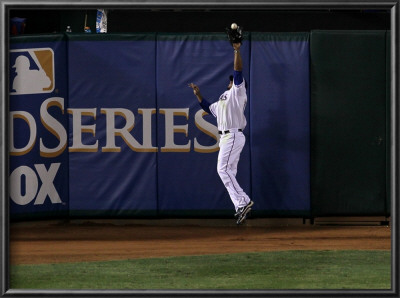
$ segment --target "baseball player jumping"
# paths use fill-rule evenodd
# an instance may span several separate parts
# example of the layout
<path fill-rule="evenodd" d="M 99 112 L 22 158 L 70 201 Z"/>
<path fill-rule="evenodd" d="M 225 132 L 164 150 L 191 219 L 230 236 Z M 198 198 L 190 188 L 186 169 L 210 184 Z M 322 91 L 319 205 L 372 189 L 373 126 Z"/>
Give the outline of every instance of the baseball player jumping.
<path fill-rule="evenodd" d="M 247 101 L 245 82 L 242 73 L 242 60 L 240 52 L 241 42 L 232 44 L 234 51 L 234 67 L 233 76 L 229 77 L 230 81 L 227 90 L 219 97 L 219 101 L 212 104 L 205 100 L 201 94 L 198 86 L 192 83 L 189 84 L 203 109 L 208 113 L 213 115 L 217 120 L 218 129 L 221 136 L 219 144 L 220 149 L 218 159 L 217 171 L 228 192 L 233 203 L 236 211 L 235 215 L 238 225 L 244 222 L 254 203 L 239 185 L 236 179 L 237 167 L 239 161 L 240 155 L 245 143 L 245 136 L 242 132 L 247 123 L 244 113 Z"/>

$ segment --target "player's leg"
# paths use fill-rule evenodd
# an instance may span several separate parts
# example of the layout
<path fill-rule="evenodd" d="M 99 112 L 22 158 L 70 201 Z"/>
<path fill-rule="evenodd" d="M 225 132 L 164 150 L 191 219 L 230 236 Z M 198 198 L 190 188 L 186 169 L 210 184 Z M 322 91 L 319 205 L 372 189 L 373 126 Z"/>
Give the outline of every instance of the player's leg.
<path fill-rule="evenodd" d="M 225 187 L 226 188 L 235 207 L 235 211 L 238 208 L 237 203 L 234 198 L 234 196 L 231 190 L 233 188 L 229 185 L 231 182 L 231 178 L 230 180 L 228 173 L 227 175 L 228 160 L 230 157 L 230 153 L 232 149 L 232 141 L 231 136 L 230 134 L 226 134 L 221 136 L 219 146 L 220 147 L 218 156 L 217 171 Z"/>
<path fill-rule="evenodd" d="M 236 200 L 238 202 L 236 210 L 235 216 L 237 219 L 237 224 L 239 224 L 243 223 L 246 219 L 253 205 L 254 204 L 243 190 L 241 190 L 238 194 L 238 196 L 242 199 Z M 245 143 L 245 137 L 242 133 L 238 133 L 236 136 L 237 140 L 240 144 L 240 145 L 237 149 L 237 153 L 233 153 L 232 157 L 234 157 L 230 166 L 232 174 L 236 177 L 238 163 L 240 158 L 240 155 Z M 237 194 L 233 194 L 233 196 L 235 195 Z"/>
<path fill-rule="evenodd" d="M 240 159 L 240 155 L 243 149 L 246 140 L 244 134 L 240 132 L 236 133 L 235 134 L 235 144 L 232 151 L 231 158 L 228 165 L 230 169 L 231 170 L 227 172 L 230 174 L 234 177 L 234 181 L 237 183 L 238 187 L 236 188 L 237 192 L 237 193 L 234 194 L 237 196 L 237 201 L 239 201 L 238 206 L 239 208 L 245 206 L 250 202 L 250 198 L 248 196 L 239 185 L 236 178 L 238 163 Z"/>
<path fill-rule="evenodd" d="M 231 170 L 232 174 L 236 177 L 237 173 L 237 169 L 240 157 L 240 152 L 239 154 L 235 154 L 235 158 L 230 165 Z M 239 150 L 241 151 L 243 150 Z"/>
<path fill-rule="evenodd" d="M 245 142 L 245 137 L 242 133 L 238 133 L 237 132 L 236 137 L 237 146 L 235 146 L 231 155 L 231 157 L 232 163 L 230 160 L 229 165 L 228 165 L 230 169 L 229 173 L 231 173 L 235 178 L 236 183 L 237 181 L 236 177 L 238 165 L 240 159 L 240 155 L 243 149 Z M 238 206 L 237 210 L 244 207 L 245 206 L 250 202 L 250 198 L 248 196 L 240 186 L 236 189 L 238 193 L 233 193 L 233 195 L 237 197 Z M 239 214 L 235 214 L 236 217 Z M 239 213 L 239 211 L 236 212 Z"/>
<path fill-rule="evenodd" d="M 220 149 L 219 153 L 217 170 L 219 175 L 227 190 L 235 207 L 236 212 L 239 208 L 247 205 L 250 199 L 240 186 L 237 181 L 235 175 L 236 175 L 237 165 L 241 151 L 242 151 L 245 141 L 244 135 L 236 134 L 231 133 L 222 137 L 220 143 Z"/>
<path fill-rule="evenodd" d="M 243 205 L 243 201 L 235 199 L 239 195 L 244 193 L 243 189 L 239 186 L 235 188 L 236 187 L 232 187 L 229 185 L 225 185 L 228 192 L 231 198 L 232 202 L 234 202 L 236 213 L 235 212 L 235 217 L 237 217 L 240 213 L 238 210 L 240 209 L 239 205 Z M 227 166 L 229 167 L 228 173 L 231 173 L 236 179 L 237 169 L 238 164 L 240 157 L 240 152 L 243 150 L 238 147 L 231 155 L 230 159 Z M 241 151 L 239 152 L 235 152 L 236 150 Z"/>

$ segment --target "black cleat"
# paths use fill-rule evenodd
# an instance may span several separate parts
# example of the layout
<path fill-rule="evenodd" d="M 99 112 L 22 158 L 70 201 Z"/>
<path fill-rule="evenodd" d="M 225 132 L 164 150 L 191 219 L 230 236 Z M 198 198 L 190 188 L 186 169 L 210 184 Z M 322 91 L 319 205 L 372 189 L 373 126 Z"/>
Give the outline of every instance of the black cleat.
<path fill-rule="evenodd" d="M 253 207 L 254 202 L 252 201 L 250 201 L 246 206 L 239 208 L 237 212 L 235 214 L 235 218 L 236 216 L 237 220 L 236 224 L 238 225 L 244 222 L 244 221 L 247 217 L 248 214 L 251 210 L 252 205 Z"/>

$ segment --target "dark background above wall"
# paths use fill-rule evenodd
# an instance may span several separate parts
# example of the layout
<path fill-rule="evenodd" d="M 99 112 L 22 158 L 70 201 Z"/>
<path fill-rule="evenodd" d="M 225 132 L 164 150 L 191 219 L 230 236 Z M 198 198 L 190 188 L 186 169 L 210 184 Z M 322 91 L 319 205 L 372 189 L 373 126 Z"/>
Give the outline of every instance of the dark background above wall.
<path fill-rule="evenodd" d="M 133 32 L 220 32 L 233 21 L 242 25 L 246 31 L 261 32 L 306 32 L 317 29 L 326 30 L 390 30 L 390 11 L 341 10 L 285 11 L 269 10 L 175 10 L 144 10 L 122 9 L 113 9 L 108 11 L 108 33 Z M 71 26 L 73 32 L 84 32 L 85 15 L 87 14 L 87 23 L 95 33 L 96 9 L 82 9 L 68 10 L 40 9 L 20 10 L 14 9 L 10 11 L 10 17 L 21 17 L 27 19 L 25 33 L 32 34 L 63 32 L 67 25 Z"/>

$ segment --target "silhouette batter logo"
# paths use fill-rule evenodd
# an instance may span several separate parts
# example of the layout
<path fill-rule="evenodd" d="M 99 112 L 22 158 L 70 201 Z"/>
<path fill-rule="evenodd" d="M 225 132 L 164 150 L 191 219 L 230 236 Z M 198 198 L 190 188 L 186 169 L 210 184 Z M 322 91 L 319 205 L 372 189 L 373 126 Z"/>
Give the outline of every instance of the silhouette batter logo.
<path fill-rule="evenodd" d="M 49 93 L 53 91 L 55 86 L 54 77 L 54 51 L 50 48 L 36 48 L 32 49 L 19 49 L 10 51 L 10 62 L 12 66 L 11 72 L 10 89 L 10 94 L 13 95 L 32 94 Z"/>

